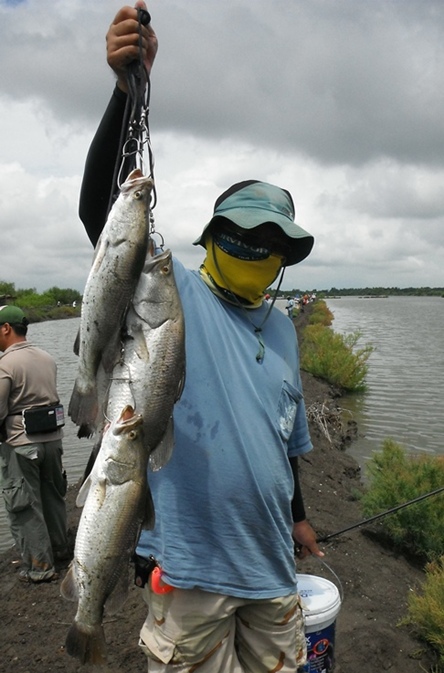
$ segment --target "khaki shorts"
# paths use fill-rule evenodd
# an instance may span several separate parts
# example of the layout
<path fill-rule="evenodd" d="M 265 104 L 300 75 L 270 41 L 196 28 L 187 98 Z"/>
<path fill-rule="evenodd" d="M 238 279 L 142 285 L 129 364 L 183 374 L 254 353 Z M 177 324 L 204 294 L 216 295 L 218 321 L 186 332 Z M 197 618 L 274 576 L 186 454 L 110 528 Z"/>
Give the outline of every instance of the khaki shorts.
<path fill-rule="evenodd" d="M 140 634 L 140 645 L 148 658 L 148 673 L 252 673 L 294 673 L 306 662 L 306 645 L 302 612 L 298 596 L 294 595 L 272 599 L 260 600 L 243 599 L 205 592 L 197 589 L 191 590 L 174 589 L 171 593 L 160 595 L 154 594 L 147 584 L 144 596 L 149 612 Z"/>

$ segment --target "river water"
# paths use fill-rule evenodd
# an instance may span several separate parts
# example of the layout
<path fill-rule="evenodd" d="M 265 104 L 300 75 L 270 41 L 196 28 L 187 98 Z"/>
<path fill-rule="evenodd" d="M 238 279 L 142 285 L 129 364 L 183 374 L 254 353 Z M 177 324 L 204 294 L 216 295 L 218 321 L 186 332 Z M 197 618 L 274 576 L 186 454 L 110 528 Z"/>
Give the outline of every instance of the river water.
<path fill-rule="evenodd" d="M 348 450 L 365 470 L 365 462 L 379 449 L 384 439 L 390 437 L 410 452 L 444 456 L 444 299 L 439 297 L 402 297 L 372 298 L 344 297 L 339 299 L 330 299 L 326 302 L 334 315 L 333 328 L 335 332 L 348 333 L 359 331 L 362 335 L 357 347 L 369 343 L 375 348 L 368 361 L 369 369 L 366 381 L 368 388 L 366 393 L 342 398 L 340 404 L 358 423 L 359 437 Z"/>
<path fill-rule="evenodd" d="M 362 334 L 361 343 L 371 343 L 375 349 L 369 359 L 368 388 L 367 393 L 341 398 L 341 405 L 358 423 L 360 438 L 348 449 L 361 465 L 378 449 L 385 438 L 390 437 L 405 446 L 408 451 L 444 455 L 444 350 L 443 345 L 444 323 L 444 298 L 391 297 L 384 299 L 346 298 L 328 300 L 327 304 L 334 315 L 333 329 L 337 332 L 348 333 L 359 330 Z M 72 348 L 81 319 L 70 319 L 32 324 L 29 329 L 28 339 L 48 351 L 56 360 L 58 367 L 58 390 L 66 412 L 77 368 L 77 359 Z M 74 424 L 67 417 L 64 432 L 64 464 L 70 484 L 75 484 L 81 477 L 92 447 L 92 440 L 78 440 Z M 0 497 L 0 552 L 6 550 L 12 542 L 6 521 L 3 501 Z M 283 301 L 278 303 L 281 310 L 286 311 Z"/>

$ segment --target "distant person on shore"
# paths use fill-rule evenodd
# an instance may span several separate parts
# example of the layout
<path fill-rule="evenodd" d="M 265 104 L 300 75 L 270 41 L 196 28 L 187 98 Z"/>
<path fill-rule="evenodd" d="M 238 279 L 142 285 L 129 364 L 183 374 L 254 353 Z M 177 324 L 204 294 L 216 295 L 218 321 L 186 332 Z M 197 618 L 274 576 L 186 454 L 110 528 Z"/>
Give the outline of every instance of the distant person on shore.
<path fill-rule="evenodd" d="M 49 354 L 28 342 L 26 338 L 28 321 L 21 309 L 12 305 L 0 306 L 0 430 L 1 434 L 0 455 L 0 482 L 11 533 L 21 557 L 20 580 L 27 582 L 41 582 L 56 579 L 55 560 L 68 558 L 65 503 L 66 477 L 62 465 L 62 429 L 54 419 L 57 411 L 60 419 L 60 408 L 56 384 L 56 364 Z M 36 415 L 36 407 L 40 409 Z"/>
<path fill-rule="evenodd" d="M 291 319 L 293 318 L 293 312 L 295 304 L 293 299 L 289 296 L 287 298 L 286 308 L 288 317 Z"/>

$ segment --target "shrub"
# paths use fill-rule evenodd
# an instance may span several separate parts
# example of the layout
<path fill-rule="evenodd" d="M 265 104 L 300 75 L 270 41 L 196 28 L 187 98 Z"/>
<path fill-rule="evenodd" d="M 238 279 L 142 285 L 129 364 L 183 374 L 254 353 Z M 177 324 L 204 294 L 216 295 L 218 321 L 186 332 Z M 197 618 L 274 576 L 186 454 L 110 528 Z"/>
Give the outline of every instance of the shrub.
<path fill-rule="evenodd" d="M 440 666 L 439 670 L 444 671 L 444 555 L 441 558 L 433 562 L 428 563 L 425 569 L 426 577 L 421 594 L 414 592 L 410 594 L 408 604 L 408 616 L 407 623 L 413 624 L 419 636 L 429 643 L 438 653 Z"/>
<path fill-rule="evenodd" d="M 405 449 L 390 439 L 386 439 L 383 444 L 381 452 L 374 455 L 367 465 L 370 483 L 361 501 L 364 515 L 371 516 L 440 488 L 444 483 L 444 461 L 443 457 L 423 456 L 419 457 L 408 454 Z M 444 492 L 407 507 L 396 513 L 383 518 L 379 524 L 397 546 L 417 556 L 432 560 L 444 554 Z"/>
<path fill-rule="evenodd" d="M 325 301 L 319 300 L 313 304 L 310 317 L 309 318 L 309 324 L 321 324 L 325 326 L 331 326 L 334 316 L 328 307 Z"/>
<path fill-rule="evenodd" d="M 301 368 L 306 371 L 346 391 L 352 392 L 366 390 L 364 381 L 368 370 L 367 361 L 373 349 L 369 344 L 360 349 L 356 349 L 357 342 L 362 335 L 358 332 L 348 335 L 341 335 L 320 323 L 308 325 L 302 332 L 301 339 Z"/>

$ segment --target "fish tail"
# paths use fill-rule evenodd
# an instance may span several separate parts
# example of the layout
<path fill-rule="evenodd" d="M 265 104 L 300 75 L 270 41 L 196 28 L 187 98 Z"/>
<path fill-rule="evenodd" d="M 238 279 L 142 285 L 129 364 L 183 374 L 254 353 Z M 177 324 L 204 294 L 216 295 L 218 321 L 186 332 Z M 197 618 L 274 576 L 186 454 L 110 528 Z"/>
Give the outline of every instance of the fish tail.
<path fill-rule="evenodd" d="M 85 423 L 81 424 L 77 433 L 78 438 L 90 438 L 94 435 L 95 431 L 95 423 L 94 425 L 89 423 Z"/>
<path fill-rule="evenodd" d="M 106 651 L 106 645 L 103 627 L 99 624 L 91 626 L 75 621 L 74 621 L 69 630 L 67 635 L 65 644 L 67 653 L 71 656 L 77 658 L 82 664 L 103 665 L 107 662 Z"/>
<path fill-rule="evenodd" d="M 74 423 L 79 426 L 78 437 L 90 437 L 94 434 L 96 427 L 96 421 L 98 413 L 98 398 L 96 384 L 82 391 L 76 381 L 69 404 L 68 413 Z"/>

